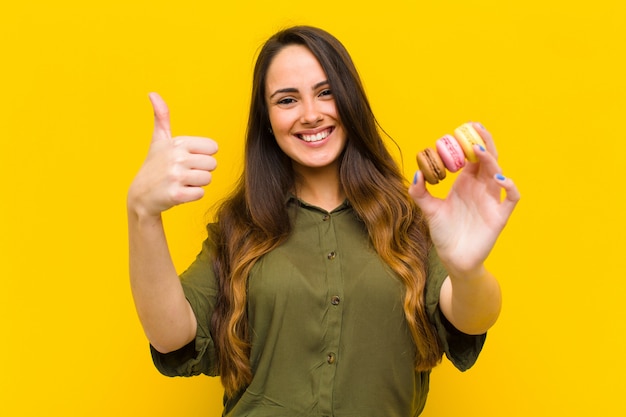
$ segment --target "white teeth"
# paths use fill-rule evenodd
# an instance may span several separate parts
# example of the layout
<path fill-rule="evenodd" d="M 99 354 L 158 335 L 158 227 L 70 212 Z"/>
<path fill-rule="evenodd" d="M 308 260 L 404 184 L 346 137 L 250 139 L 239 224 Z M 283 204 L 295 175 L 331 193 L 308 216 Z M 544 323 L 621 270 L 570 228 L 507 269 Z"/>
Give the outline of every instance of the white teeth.
<path fill-rule="evenodd" d="M 329 129 L 314 135 L 300 135 L 301 139 L 307 142 L 314 142 L 319 141 L 326 138 L 330 133 Z"/>

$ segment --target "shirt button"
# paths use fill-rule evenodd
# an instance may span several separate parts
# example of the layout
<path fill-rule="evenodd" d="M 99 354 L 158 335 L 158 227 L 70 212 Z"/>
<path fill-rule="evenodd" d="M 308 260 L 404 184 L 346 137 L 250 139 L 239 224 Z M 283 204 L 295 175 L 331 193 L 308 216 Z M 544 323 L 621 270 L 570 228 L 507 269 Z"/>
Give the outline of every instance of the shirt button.
<path fill-rule="evenodd" d="M 333 251 L 329 253 L 328 253 L 327 257 L 330 261 L 331 260 L 335 259 L 336 255 L 336 253 L 337 252 Z"/>
<path fill-rule="evenodd" d="M 336 358 L 335 353 L 331 352 L 330 351 L 327 355 L 327 363 L 329 364 L 333 364 L 335 362 Z"/>
<path fill-rule="evenodd" d="M 323 216 L 323 221 L 327 221 L 330 220 L 330 216 L 331 215 L 327 214 Z"/>
<path fill-rule="evenodd" d="M 331 304 L 334 305 L 338 305 L 340 302 L 340 297 L 335 295 L 336 296 L 331 297 Z"/>

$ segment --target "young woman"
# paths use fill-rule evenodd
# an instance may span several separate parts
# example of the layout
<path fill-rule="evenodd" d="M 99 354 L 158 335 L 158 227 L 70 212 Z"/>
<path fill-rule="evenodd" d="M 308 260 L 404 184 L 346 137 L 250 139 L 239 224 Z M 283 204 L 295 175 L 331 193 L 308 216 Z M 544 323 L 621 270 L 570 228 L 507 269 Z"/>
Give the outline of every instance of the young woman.
<path fill-rule="evenodd" d="M 169 254 L 160 214 L 173 206 L 201 198 L 216 166 L 217 143 L 207 138 L 170 136 L 168 108 L 157 94 L 150 95 L 155 113 L 155 127 L 150 151 L 128 193 L 131 286 L 140 319 L 150 343 L 155 364 L 164 375 L 220 375 L 225 389 L 224 416 L 416 416 L 425 407 L 430 372 L 444 354 L 462 371 L 473 365 L 485 341 L 485 334 L 500 313 L 500 285 L 483 265 L 520 196 L 512 181 L 502 176 L 491 136 L 480 124 L 473 124 L 486 143 L 486 148 L 475 147 L 479 159 L 462 170 L 444 201 L 430 196 L 419 170 L 410 186 L 403 178 L 398 167 L 384 145 L 359 77 L 348 53 L 337 39 L 321 29 L 299 26 L 276 33 L 263 46 L 255 67 L 243 173 L 236 189 L 219 209 L 216 221 L 207 227 L 208 236 L 195 262 L 178 278 Z"/>

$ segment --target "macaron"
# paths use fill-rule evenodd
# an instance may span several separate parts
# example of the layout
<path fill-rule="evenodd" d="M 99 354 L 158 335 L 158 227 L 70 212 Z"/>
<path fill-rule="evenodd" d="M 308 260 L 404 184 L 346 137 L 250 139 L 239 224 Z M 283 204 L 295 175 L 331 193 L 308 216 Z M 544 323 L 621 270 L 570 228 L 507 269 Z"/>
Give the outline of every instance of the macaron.
<path fill-rule="evenodd" d="M 482 138 L 474 128 L 471 123 L 466 123 L 455 129 L 454 134 L 455 137 L 462 148 L 466 158 L 471 162 L 477 162 L 478 160 L 473 149 L 473 145 L 479 145 L 485 147 L 485 144 Z"/>
<path fill-rule="evenodd" d="M 446 135 L 436 141 L 436 149 L 444 164 L 448 171 L 452 172 L 456 172 L 465 166 L 465 155 L 457 140 L 452 135 Z"/>
<path fill-rule="evenodd" d="M 437 184 L 438 182 L 446 177 L 446 170 L 443 162 L 437 151 L 431 148 L 427 148 L 417 154 L 416 158 L 419 168 L 422 172 L 426 181 L 431 184 Z"/>

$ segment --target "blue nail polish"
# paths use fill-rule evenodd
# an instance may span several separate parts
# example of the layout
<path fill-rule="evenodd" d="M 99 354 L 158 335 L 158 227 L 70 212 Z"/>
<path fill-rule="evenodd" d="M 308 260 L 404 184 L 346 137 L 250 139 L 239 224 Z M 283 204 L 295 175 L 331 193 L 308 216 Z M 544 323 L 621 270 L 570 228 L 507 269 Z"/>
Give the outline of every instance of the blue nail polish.
<path fill-rule="evenodd" d="M 478 126 L 483 130 L 487 130 L 486 129 L 481 123 L 477 122 Z"/>
<path fill-rule="evenodd" d="M 481 145 L 479 145 L 480 150 L 483 152 L 487 151 L 486 150 L 485 147 L 484 147 Z"/>
<path fill-rule="evenodd" d="M 419 174 L 419 171 L 416 171 L 414 176 L 413 183 L 415 185 L 417 183 Z"/>
<path fill-rule="evenodd" d="M 499 173 L 497 174 L 495 175 L 497 176 L 495 176 L 497 180 L 503 181 L 507 178 L 506 177 Z"/>

